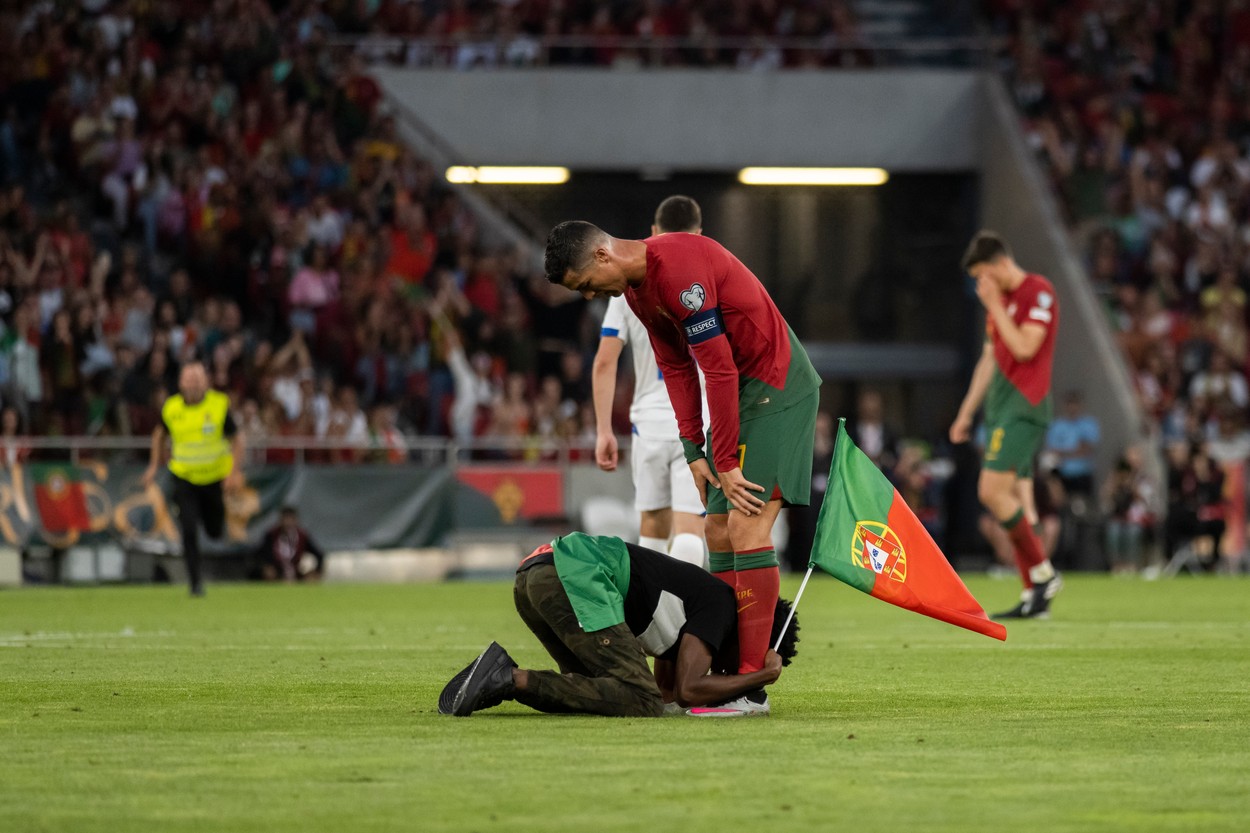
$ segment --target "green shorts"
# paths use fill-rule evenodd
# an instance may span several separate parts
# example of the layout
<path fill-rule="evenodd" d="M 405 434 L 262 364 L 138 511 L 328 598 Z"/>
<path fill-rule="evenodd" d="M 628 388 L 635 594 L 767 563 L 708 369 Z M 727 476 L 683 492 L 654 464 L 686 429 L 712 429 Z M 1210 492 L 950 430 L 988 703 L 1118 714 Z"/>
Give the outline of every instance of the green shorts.
<path fill-rule="evenodd" d="M 986 423 L 986 445 L 983 455 L 983 468 L 993 471 L 1014 473 L 1021 478 L 1031 478 L 1033 474 L 1033 461 L 1043 444 L 1048 426 L 1033 421 L 1007 417 L 1003 421 Z"/>
<path fill-rule="evenodd" d="M 738 445 L 740 467 L 747 481 L 763 486 L 763 493 L 756 493 L 765 500 L 780 499 L 789 505 L 805 506 L 810 502 L 815 426 L 819 403 L 818 391 L 783 411 L 758 417 L 740 425 Z M 707 514 L 727 514 L 731 506 L 721 490 L 708 487 Z M 712 449 L 712 437 L 709 429 L 706 448 Z M 709 458 L 709 464 L 715 472 L 714 462 Z"/>

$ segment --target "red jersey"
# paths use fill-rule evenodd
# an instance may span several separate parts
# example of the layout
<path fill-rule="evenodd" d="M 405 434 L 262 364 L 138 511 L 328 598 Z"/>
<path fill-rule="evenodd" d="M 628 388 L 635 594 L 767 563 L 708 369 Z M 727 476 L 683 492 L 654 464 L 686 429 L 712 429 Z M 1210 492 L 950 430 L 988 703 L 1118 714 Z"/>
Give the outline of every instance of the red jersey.
<path fill-rule="evenodd" d="M 1007 313 L 1016 325 L 1033 324 L 1043 326 L 1046 332 L 1038 352 L 1028 361 L 1018 361 L 1011 353 L 998 334 L 988 313 L 986 327 L 987 338 L 992 342 L 997 369 L 1003 378 L 1033 406 L 1040 405 L 1050 392 L 1055 340 L 1059 319 L 1059 309 L 1053 286 L 1046 278 L 1030 272 L 1015 290 L 1003 293 L 1002 300 Z M 1004 397 L 991 395 L 987 400 L 987 410 Z"/>
<path fill-rule="evenodd" d="M 686 442 L 688 460 L 693 446 L 700 449 L 704 442 L 698 368 L 703 370 L 713 439 L 712 460 L 717 472 L 737 468 L 740 423 L 785 409 L 815 392 L 821 382 L 803 349 L 756 276 L 718 242 L 697 234 L 671 233 L 645 239 L 647 253 L 645 281 L 624 293 L 628 304 L 646 328 L 677 417 L 680 437 Z"/>

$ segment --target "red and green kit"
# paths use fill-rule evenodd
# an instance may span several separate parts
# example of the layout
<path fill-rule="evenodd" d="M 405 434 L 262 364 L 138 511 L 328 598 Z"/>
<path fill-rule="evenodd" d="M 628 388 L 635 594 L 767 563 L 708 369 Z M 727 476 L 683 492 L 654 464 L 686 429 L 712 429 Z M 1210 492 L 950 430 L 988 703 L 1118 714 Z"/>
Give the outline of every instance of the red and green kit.
<path fill-rule="evenodd" d="M 785 499 L 788 503 L 807 504 L 810 490 L 811 448 L 820 379 L 806 353 L 757 277 L 719 243 L 702 235 L 675 233 L 647 238 L 647 274 L 642 284 L 625 293 L 628 303 L 646 327 L 678 419 L 679 433 L 689 462 L 706 455 L 698 370 L 703 371 L 711 423 L 709 458 L 714 471 L 722 472 L 739 466 L 748 480 L 764 486 L 768 497 Z M 716 491 L 709 499 L 709 513 L 729 511 L 727 506 L 712 506 L 712 498 L 725 499 Z"/>
<path fill-rule="evenodd" d="M 991 317 L 987 315 L 986 334 L 992 345 L 995 359 L 995 372 L 987 391 L 984 407 L 986 432 L 984 466 L 990 470 L 1014 472 L 1023 477 L 1031 477 L 1033 459 L 1041 445 L 1052 416 L 1051 378 L 1056 335 L 1059 319 L 1059 305 L 1052 285 L 1045 277 L 1030 273 L 1014 291 L 1004 293 L 1002 299 L 1008 315 L 1017 326 L 1036 325 L 1045 328 L 1045 335 L 1036 355 L 1022 362 L 1013 356 L 997 332 Z"/>

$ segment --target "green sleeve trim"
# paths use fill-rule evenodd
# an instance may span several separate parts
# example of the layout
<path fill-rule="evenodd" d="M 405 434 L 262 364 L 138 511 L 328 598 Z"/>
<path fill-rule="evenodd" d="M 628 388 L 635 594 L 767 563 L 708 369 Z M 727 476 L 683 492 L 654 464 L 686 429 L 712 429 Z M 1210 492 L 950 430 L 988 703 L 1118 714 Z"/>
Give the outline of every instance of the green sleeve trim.
<path fill-rule="evenodd" d="M 697 444 L 683 437 L 681 439 L 686 461 L 689 464 L 701 459 L 705 459 L 706 455 L 702 444 Z"/>

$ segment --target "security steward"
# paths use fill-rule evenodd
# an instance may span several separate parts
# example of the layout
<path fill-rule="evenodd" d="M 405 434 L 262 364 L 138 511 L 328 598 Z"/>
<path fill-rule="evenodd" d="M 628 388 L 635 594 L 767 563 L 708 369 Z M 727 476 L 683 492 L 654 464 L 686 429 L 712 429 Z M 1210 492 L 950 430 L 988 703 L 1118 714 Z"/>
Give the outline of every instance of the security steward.
<path fill-rule="evenodd" d="M 243 437 L 230 414 L 228 395 L 209 389 L 207 371 L 202 361 L 192 361 L 183 365 L 179 379 L 179 393 L 168 398 L 163 406 L 161 423 L 153 430 L 149 465 L 143 477 L 145 488 L 154 483 L 168 436 L 172 447 L 168 467 L 173 477 L 173 500 L 178 509 L 183 552 L 192 596 L 204 596 L 198 533 L 200 522 L 211 539 L 221 538 L 225 521 L 224 489 L 234 490 L 242 485 L 242 472 L 234 465 L 243 455 Z"/>

